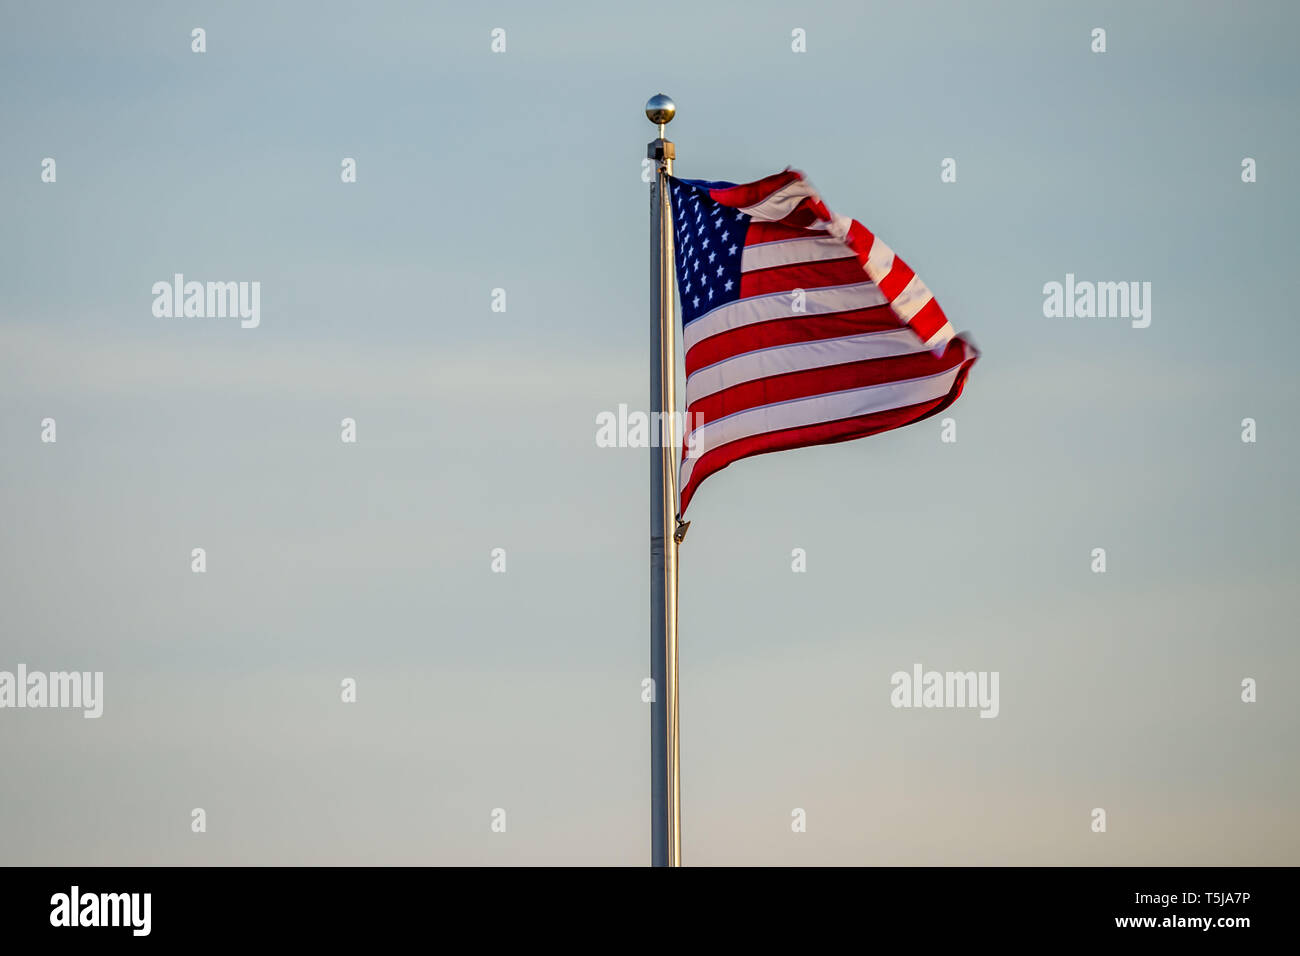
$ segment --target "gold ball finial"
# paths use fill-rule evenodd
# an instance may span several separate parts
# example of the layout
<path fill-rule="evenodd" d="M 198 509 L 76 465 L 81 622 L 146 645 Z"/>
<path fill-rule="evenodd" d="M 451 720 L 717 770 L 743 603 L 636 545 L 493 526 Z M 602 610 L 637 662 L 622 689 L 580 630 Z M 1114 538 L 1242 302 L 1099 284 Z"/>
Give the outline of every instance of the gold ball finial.
<path fill-rule="evenodd" d="M 646 104 L 645 113 L 650 122 L 662 127 L 674 118 L 676 110 L 675 104 L 667 95 L 660 93 L 650 98 Z"/>

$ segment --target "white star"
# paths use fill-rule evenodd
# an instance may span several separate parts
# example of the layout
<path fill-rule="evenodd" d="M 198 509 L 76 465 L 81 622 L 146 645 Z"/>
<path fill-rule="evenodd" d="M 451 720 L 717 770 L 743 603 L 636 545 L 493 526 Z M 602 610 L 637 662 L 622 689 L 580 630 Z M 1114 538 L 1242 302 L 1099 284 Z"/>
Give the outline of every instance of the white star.
<path fill-rule="evenodd" d="M 717 271 L 717 276 L 720 277 L 722 276 L 724 271 L 723 267 L 719 267 Z"/>
<path fill-rule="evenodd" d="M 723 231 L 720 238 L 722 242 L 726 242 L 729 237 L 729 232 Z"/>
<path fill-rule="evenodd" d="M 709 259 L 710 263 L 712 263 L 716 257 L 716 253 L 712 252 L 709 255 Z"/>
<path fill-rule="evenodd" d="M 708 299 L 711 301 L 713 297 L 713 292 L 711 288 L 708 291 Z"/>
<path fill-rule="evenodd" d="M 700 300 L 698 296 L 695 296 L 692 301 L 694 308 L 699 308 Z"/>
<path fill-rule="evenodd" d="M 728 280 L 725 284 L 724 289 L 729 292 L 733 286 L 732 280 Z"/>
<path fill-rule="evenodd" d="M 729 247 L 729 254 L 734 255 L 737 250 L 737 246 L 734 244 Z"/>

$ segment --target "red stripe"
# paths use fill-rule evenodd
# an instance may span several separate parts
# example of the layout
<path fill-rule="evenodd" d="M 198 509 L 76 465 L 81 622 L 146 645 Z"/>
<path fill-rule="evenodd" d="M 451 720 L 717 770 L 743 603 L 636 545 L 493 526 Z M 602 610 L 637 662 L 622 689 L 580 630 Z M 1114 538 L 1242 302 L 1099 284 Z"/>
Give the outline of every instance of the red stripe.
<path fill-rule="evenodd" d="M 751 183 L 709 190 L 709 195 L 717 202 L 733 208 L 747 207 L 757 204 L 787 184 L 803 179 L 802 174 L 794 170 L 788 169 L 782 172 L 772 175 Z"/>
<path fill-rule="evenodd" d="M 936 299 L 932 299 L 915 315 L 909 324 L 923 342 L 927 341 L 948 323 L 946 318 Z"/>
<path fill-rule="evenodd" d="M 694 464 L 690 479 L 681 492 L 681 513 L 685 514 L 696 489 L 704 479 L 738 460 L 755 455 L 801 447 L 840 442 L 867 436 L 913 423 L 934 415 L 950 406 L 960 394 L 974 359 L 965 362 L 947 397 L 902 408 L 830 422 L 756 435 L 720 446 L 707 452 Z"/>
<path fill-rule="evenodd" d="M 803 197 L 790 212 L 778 221 L 785 225 L 805 229 L 816 223 L 829 220 L 829 216 L 824 205 L 817 200 L 810 197 Z M 823 233 L 825 230 L 816 230 Z"/>
<path fill-rule="evenodd" d="M 875 239 L 874 235 L 858 221 L 852 219 L 845 241 L 854 251 L 864 266 L 866 262 Z"/>
<path fill-rule="evenodd" d="M 962 363 L 966 356 L 963 344 L 953 339 L 940 357 L 928 350 L 913 354 L 876 358 L 780 374 L 741 383 L 699 399 L 687 408 L 692 426 L 702 426 L 732 414 L 770 404 L 836 392 L 926 377 L 946 372 Z"/>
<path fill-rule="evenodd" d="M 714 335 L 700 341 L 687 351 L 685 361 L 687 376 L 698 370 L 735 355 L 759 349 L 829 338 L 842 337 L 869 332 L 888 331 L 902 328 L 890 305 L 884 304 L 868 308 L 825 314 L 800 314 L 744 326 Z"/>
<path fill-rule="evenodd" d="M 918 335 L 922 341 L 927 341 L 949 322 L 934 297 L 915 314 L 908 324 Z M 896 256 L 889 272 L 877 285 L 892 304 L 914 276 L 914 271 L 902 260 Z M 847 245 L 853 250 L 865 268 L 875 236 L 854 219 L 845 240 Z"/>
<path fill-rule="evenodd" d="M 831 222 L 831 212 L 818 196 L 805 196 L 793 210 L 797 212 L 810 212 L 814 222 Z M 789 221 L 790 217 L 786 216 L 785 220 Z"/>
<path fill-rule="evenodd" d="M 856 258 L 839 259 L 797 263 L 743 273 L 741 277 L 740 298 L 779 292 L 787 292 L 797 288 L 806 289 L 862 283 L 868 280 L 866 274 Z"/>
<path fill-rule="evenodd" d="M 746 247 L 766 242 L 808 238 L 823 238 L 828 234 L 823 230 L 811 230 L 790 226 L 783 223 L 752 220 L 746 233 L 745 242 Z"/>
<path fill-rule="evenodd" d="M 913 271 L 896 255 L 889 273 L 876 284 L 891 302 L 895 300 L 914 276 Z"/>

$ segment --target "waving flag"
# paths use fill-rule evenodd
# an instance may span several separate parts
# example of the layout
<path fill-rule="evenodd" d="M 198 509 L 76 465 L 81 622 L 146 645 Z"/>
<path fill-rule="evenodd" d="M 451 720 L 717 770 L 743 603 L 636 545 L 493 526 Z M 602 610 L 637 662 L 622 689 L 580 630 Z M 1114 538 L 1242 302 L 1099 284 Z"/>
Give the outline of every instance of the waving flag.
<path fill-rule="evenodd" d="M 774 451 L 854 439 L 919 421 L 948 407 L 959 395 L 978 351 L 954 331 L 927 287 L 891 249 L 857 221 L 831 215 L 800 172 L 789 170 L 746 185 L 670 178 L 677 276 L 684 328 L 687 424 L 680 475 L 682 515 L 703 479 L 741 458 Z"/>

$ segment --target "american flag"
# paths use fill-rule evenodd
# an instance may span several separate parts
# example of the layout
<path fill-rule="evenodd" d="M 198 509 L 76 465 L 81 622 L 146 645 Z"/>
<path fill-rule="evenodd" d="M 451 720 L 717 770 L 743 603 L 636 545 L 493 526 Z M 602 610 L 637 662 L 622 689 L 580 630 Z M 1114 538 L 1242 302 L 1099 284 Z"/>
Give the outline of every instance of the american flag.
<path fill-rule="evenodd" d="M 801 172 L 788 170 L 746 185 L 670 178 L 677 276 L 684 330 L 687 421 L 680 475 L 682 515 L 703 479 L 737 460 L 762 453 L 853 439 L 909 424 L 944 410 L 958 397 L 978 351 L 953 329 L 927 287 L 891 249 L 857 221 L 830 214 Z"/>

